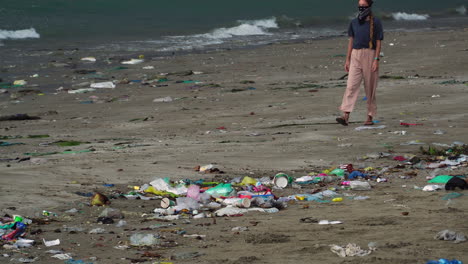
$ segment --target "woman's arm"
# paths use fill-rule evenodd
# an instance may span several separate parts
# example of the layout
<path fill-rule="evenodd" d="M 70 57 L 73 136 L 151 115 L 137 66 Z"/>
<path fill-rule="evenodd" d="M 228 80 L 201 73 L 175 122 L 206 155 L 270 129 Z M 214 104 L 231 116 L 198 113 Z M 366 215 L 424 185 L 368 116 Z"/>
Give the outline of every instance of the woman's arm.
<path fill-rule="evenodd" d="M 355 38 L 351 37 L 350 36 L 347 50 L 346 62 L 345 63 L 345 68 L 346 72 L 349 72 L 351 56 L 352 51 L 353 41 L 353 39 Z"/>
<path fill-rule="evenodd" d="M 378 58 L 380 57 L 381 47 L 381 40 L 376 40 L 376 47 L 375 54 L 374 58 Z M 375 59 L 374 60 L 372 66 L 372 71 L 374 72 L 378 70 L 379 66 L 379 60 Z"/>

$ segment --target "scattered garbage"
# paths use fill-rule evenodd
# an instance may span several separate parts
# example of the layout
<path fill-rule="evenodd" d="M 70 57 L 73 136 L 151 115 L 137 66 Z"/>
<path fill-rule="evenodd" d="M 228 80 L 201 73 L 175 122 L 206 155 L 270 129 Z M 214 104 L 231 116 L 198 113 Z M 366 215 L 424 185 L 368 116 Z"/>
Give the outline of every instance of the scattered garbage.
<path fill-rule="evenodd" d="M 48 241 L 47 242 L 44 238 L 43 241 L 43 242 L 46 247 L 48 247 L 60 245 L 60 241 L 59 239 Z"/>
<path fill-rule="evenodd" d="M 381 125 L 379 126 L 360 126 L 355 128 L 356 131 L 371 130 L 379 129 L 383 129 L 386 128 L 386 125 Z"/>
<path fill-rule="evenodd" d="M 36 120 L 41 119 L 40 117 L 36 116 L 30 116 L 27 114 L 18 114 L 14 115 L 0 116 L 0 121 L 15 121 L 32 120 Z"/>
<path fill-rule="evenodd" d="M 154 99 L 153 102 L 163 102 L 163 103 L 175 101 L 174 100 L 172 97 L 168 96 L 167 97 L 159 98 Z"/>
<path fill-rule="evenodd" d="M 92 88 L 110 88 L 112 89 L 116 87 L 116 86 L 113 82 L 109 81 L 107 82 L 93 83 L 89 86 Z"/>
<path fill-rule="evenodd" d="M 369 183 L 370 182 L 355 181 L 351 181 L 349 184 L 349 185 L 352 190 L 359 191 L 366 191 L 371 190 L 372 187 L 371 186 Z"/>
<path fill-rule="evenodd" d="M 211 175 L 211 179 L 197 179 L 192 178 L 173 180 L 169 178 L 155 178 L 151 181 L 140 186 L 132 183 L 127 193 L 123 191 L 121 186 L 100 181 L 95 184 L 96 192 L 73 192 L 81 202 L 73 209 L 42 211 L 41 221 L 53 221 L 62 217 L 67 219 L 82 215 L 85 206 L 104 206 L 91 208 L 95 217 L 91 222 L 98 223 L 100 227 L 91 227 L 87 230 L 78 226 L 63 227 L 54 231 L 58 233 L 62 232 L 88 234 L 95 238 L 114 233 L 113 228 L 118 227 L 120 232 L 129 231 L 133 233 L 129 238 L 129 242 L 121 241 L 112 247 L 124 250 L 130 246 L 147 248 L 173 246 L 170 236 L 188 239 L 209 240 L 212 234 L 191 233 L 183 228 L 192 222 L 201 227 L 216 224 L 216 217 L 239 217 L 256 214 L 276 214 L 291 205 L 299 204 L 300 210 L 317 206 L 346 206 L 354 202 L 365 205 L 370 196 L 359 196 L 360 191 L 371 191 L 373 187 L 384 188 L 395 178 L 405 180 L 418 175 L 417 168 L 425 169 L 436 164 L 445 168 L 432 170 L 423 176 L 428 175 L 429 184 L 422 188 L 416 186 L 410 190 L 439 191 L 452 180 L 457 179 L 466 183 L 461 176 L 439 175 L 449 172 L 451 166 L 466 165 L 468 155 L 444 151 L 440 157 L 417 157 L 411 154 L 383 153 L 370 153 L 365 156 L 380 159 L 387 159 L 396 166 L 377 167 L 364 160 L 355 165 L 346 163 L 295 176 L 281 172 L 255 178 L 255 173 L 249 171 L 247 175 L 233 178 L 226 177 L 214 164 L 194 167 L 195 175 Z M 17 248 L 34 246 L 34 240 L 28 241 L 24 239 L 27 222 L 20 217 L 0 227 L 3 234 L 2 239 L 10 242 L 9 246 Z M 150 200 L 157 199 L 156 203 L 161 205 L 141 213 L 122 211 L 116 208 L 107 207 L 112 203 L 113 207 L 117 206 L 122 199 L 133 200 Z M 363 249 L 351 243 L 345 246 L 337 245 L 330 245 L 331 251 L 341 257 L 364 256 L 371 254 L 376 248 L 374 244 L 369 243 L 369 249 Z M 466 240 L 463 233 L 445 230 L 436 234 L 435 239 L 453 241 L 458 244 Z M 40 146 L 67 147 L 90 143 L 73 140 L 45 142 Z M 303 223 L 312 223 L 316 225 L 342 225 L 343 221 L 331 220 L 320 220 L 310 217 L 299 219 Z M 132 219 L 128 223 L 123 220 L 133 214 L 141 214 L 141 223 L 153 222 L 143 228 L 134 228 Z M 70 263 L 84 263 L 83 261 L 74 259 L 70 253 L 56 252 L 52 257 Z M 251 230 L 246 225 L 224 228 L 235 235 Z M 395 203 L 391 206 L 403 207 L 404 211 L 397 213 L 407 218 L 409 214 L 407 205 Z M 459 193 L 449 193 L 441 199 L 450 201 L 463 195 Z M 50 241 L 42 240 L 46 247 L 60 245 L 60 239 Z M 400 172 L 405 165 L 415 171 Z M 16 136 L 3 136 L 9 140 L 20 138 Z M 341 227 L 321 227 L 328 230 Z M 453 147 L 454 151 L 460 151 L 460 147 Z M 72 181 L 73 185 L 79 185 L 77 181 Z M 39 136 L 30 138 L 43 138 Z"/>
<path fill-rule="evenodd" d="M 331 225 L 342 224 L 342 222 L 340 221 L 333 221 L 325 220 L 321 220 L 317 223 L 320 225 Z"/>
<path fill-rule="evenodd" d="M 120 210 L 119 209 L 109 208 L 110 207 L 106 208 L 100 213 L 99 217 L 107 217 L 115 219 L 119 219 L 124 217 Z"/>
<path fill-rule="evenodd" d="M 105 229 L 101 228 L 96 228 L 91 230 L 90 229 L 89 234 L 101 234 L 105 233 Z"/>
<path fill-rule="evenodd" d="M 91 201 L 91 205 L 96 206 L 102 206 L 107 205 L 111 203 L 109 199 L 103 194 L 99 193 L 97 193 L 92 197 Z"/>
<path fill-rule="evenodd" d="M 442 200 L 446 200 L 450 201 L 450 200 L 458 198 L 462 196 L 463 196 L 463 194 L 454 192 L 452 193 L 447 194 L 442 197 Z"/>
<path fill-rule="evenodd" d="M 428 264 L 463 264 L 463 262 L 459 260 L 455 259 L 451 260 L 447 259 L 442 259 L 444 258 L 437 260 L 430 260 L 425 263 Z"/>
<path fill-rule="evenodd" d="M 18 86 L 23 86 L 27 84 L 27 81 L 23 80 L 15 80 L 13 83 L 13 85 Z"/>
<path fill-rule="evenodd" d="M 96 58 L 94 57 L 85 57 L 80 59 L 82 60 L 80 61 L 95 62 L 96 62 Z"/>
<path fill-rule="evenodd" d="M 120 63 L 124 64 L 131 65 L 143 63 L 145 61 L 142 59 L 131 59 L 127 61 L 123 61 Z"/>
<path fill-rule="evenodd" d="M 285 188 L 290 184 L 292 183 L 293 179 L 293 178 L 288 176 L 287 174 L 283 173 L 279 173 L 274 176 L 274 183 L 276 187 L 281 188 Z"/>
<path fill-rule="evenodd" d="M 466 238 L 464 234 L 460 232 L 453 231 L 446 229 L 448 230 L 445 230 L 441 231 L 434 236 L 434 239 L 438 240 L 453 241 L 455 242 L 453 243 L 458 243 L 465 242 L 466 240 Z"/>
<path fill-rule="evenodd" d="M 244 226 L 236 226 L 238 227 L 234 227 L 230 230 L 233 232 L 244 232 L 249 230 L 249 228 Z"/>
<path fill-rule="evenodd" d="M 84 93 L 93 92 L 97 90 L 93 88 L 80 88 L 82 89 L 70 90 L 67 92 L 70 94 L 80 94 Z"/>
<path fill-rule="evenodd" d="M 361 257 L 366 256 L 371 254 L 374 250 L 373 248 L 369 248 L 369 250 L 364 250 L 355 244 L 351 243 L 347 244 L 349 245 L 343 246 L 335 245 L 331 245 L 331 251 L 341 257 L 353 257 L 357 256 Z"/>
<path fill-rule="evenodd" d="M 411 141 L 410 141 L 403 143 L 399 144 L 405 146 L 414 145 L 425 145 L 425 143 L 421 142 L 418 140 L 413 140 Z"/>
<path fill-rule="evenodd" d="M 452 177 L 445 185 L 445 190 L 454 190 L 457 188 L 461 189 L 462 190 L 468 189 L 468 181 L 467 179 L 463 179 L 459 177 Z"/>
<path fill-rule="evenodd" d="M 412 126 L 422 126 L 425 124 L 419 123 L 411 123 L 401 122 L 400 125 L 403 126 L 409 127 Z"/>
<path fill-rule="evenodd" d="M 130 236 L 130 245 L 135 246 L 151 246 L 160 244 L 160 239 L 155 236 L 156 235 L 150 234 L 146 234 L 136 233 Z"/>
<path fill-rule="evenodd" d="M 72 256 L 70 254 L 60 253 L 58 254 L 53 255 L 50 257 L 55 258 L 61 260 L 67 260 L 72 259 Z"/>
<path fill-rule="evenodd" d="M 440 185 L 427 185 L 423 187 L 423 191 L 428 191 L 430 192 L 440 190 L 444 187 Z"/>
<path fill-rule="evenodd" d="M 455 176 L 445 175 L 439 175 L 437 176 L 427 182 L 430 183 L 441 183 L 445 184 L 449 182 L 448 181 L 452 179 Z"/>
<path fill-rule="evenodd" d="M 20 145 L 24 145 L 24 143 L 17 142 L 13 143 L 10 142 L 0 141 L 0 146 L 3 146 L 1 147 L 6 146 Z"/>
<path fill-rule="evenodd" d="M 123 227 L 127 225 L 127 222 L 124 220 L 119 220 L 119 221 L 116 225 L 116 227 Z"/>

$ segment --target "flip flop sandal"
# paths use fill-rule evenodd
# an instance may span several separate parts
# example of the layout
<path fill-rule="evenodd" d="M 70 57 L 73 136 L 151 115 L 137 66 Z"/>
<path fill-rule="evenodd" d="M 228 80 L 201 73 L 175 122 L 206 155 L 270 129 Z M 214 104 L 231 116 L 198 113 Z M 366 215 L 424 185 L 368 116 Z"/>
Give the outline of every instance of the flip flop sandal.
<path fill-rule="evenodd" d="M 342 117 L 338 117 L 337 119 L 336 117 L 336 121 L 340 124 L 344 126 L 348 126 L 348 122 Z"/>
<path fill-rule="evenodd" d="M 366 122 L 363 124 L 366 126 L 370 126 L 374 125 L 374 122 L 371 121 L 370 123 Z"/>

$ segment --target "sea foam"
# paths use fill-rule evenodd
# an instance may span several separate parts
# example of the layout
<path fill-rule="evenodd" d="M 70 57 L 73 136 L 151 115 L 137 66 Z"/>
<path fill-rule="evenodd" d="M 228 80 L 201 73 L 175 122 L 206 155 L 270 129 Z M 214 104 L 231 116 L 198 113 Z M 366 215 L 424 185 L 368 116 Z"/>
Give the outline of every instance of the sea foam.
<path fill-rule="evenodd" d="M 36 38 L 40 38 L 40 36 L 33 27 L 29 29 L 15 30 L 1 30 L 0 28 L 0 40 L 11 39 L 17 39 Z"/>
<path fill-rule="evenodd" d="M 239 25 L 237 26 L 226 28 L 225 27 L 216 29 L 209 33 L 198 35 L 198 36 L 216 39 L 221 39 L 230 38 L 234 36 L 240 36 L 263 35 L 269 35 L 268 29 L 279 28 L 275 18 L 268 18 L 270 19 L 254 20 L 244 20 L 238 21 Z"/>
<path fill-rule="evenodd" d="M 465 6 L 463 5 L 455 9 L 457 13 L 459 13 L 461 15 L 465 15 L 467 14 L 467 10 Z"/>
<path fill-rule="evenodd" d="M 403 20 L 410 20 L 414 21 L 423 20 L 427 20 L 429 17 L 429 15 L 425 14 L 411 14 L 403 12 L 395 12 L 397 13 L 392 13 L 392 15 L 393 19 L 398 21 Z"/>
<path fill-rule="evenodd" d="M 159 51 L 188 50 L 205 47 L 211 45 L 221 44 L 230 39 L 235 37 L 269 35 L 273 34 L 267 31 L 270 29 L 274 29 L 279 28 L 275 17 L 258 20 L 241 20 L 237 21 L 238 26 L 217 28 L 207 33 L 183 36 L 173 36 L 165 37 L 165 39 L 173 44 L 169 47 L 159 49 Z"/>

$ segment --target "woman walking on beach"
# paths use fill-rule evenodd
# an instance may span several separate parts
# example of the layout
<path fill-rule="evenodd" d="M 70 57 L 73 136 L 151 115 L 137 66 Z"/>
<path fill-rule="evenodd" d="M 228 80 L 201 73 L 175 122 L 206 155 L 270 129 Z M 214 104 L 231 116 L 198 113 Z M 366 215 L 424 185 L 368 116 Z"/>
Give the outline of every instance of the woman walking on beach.
<path fill-rule="evenodd" d="M 381 21 L 373 16 L 371 9 L 374 0 L 359 0 L 359 12 L 358 17 L 352 20 L 348 30 L 349 40 L 345 68 L 348 73 L 347 87 L 345 91 L 340 109 L 344 116 L 336 118 L 337 122 L 345 126 L 349 125 L 349 118 L 350 114 L 353 110 L 359 94 L 360 85 L 363 79 L 367 101 L 367 119 L 364 125 L 373 125 L 373 118 L 376 114 L 377 107 L 376 104 L 376 91 L 378 80 L 379 58 L 381 47 L 381 42 L 384 36 Z"/>

